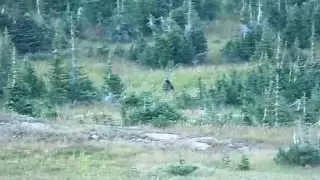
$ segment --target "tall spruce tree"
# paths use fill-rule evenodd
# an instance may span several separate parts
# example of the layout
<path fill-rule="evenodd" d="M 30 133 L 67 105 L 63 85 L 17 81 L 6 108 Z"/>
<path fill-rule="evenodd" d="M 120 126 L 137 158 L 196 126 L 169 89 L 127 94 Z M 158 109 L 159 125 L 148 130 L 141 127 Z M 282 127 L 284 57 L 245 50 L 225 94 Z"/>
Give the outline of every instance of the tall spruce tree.
<path fill-rule="evenodd" d="M 26 61 L 23 66 L 22 77 L 23 82 L 28 86 L 28 90 L 29 98 L 41 98 L 46 93 L 46 89 L 44 81 L 39 77 L 37 75 L 34 68 L 30 62 L 28 61 Z"/>
<path fill-rule="evenodd" d="M 51 69 L 49 71 L 49 87 L 48 89 L 50 102 L 54 105 L 58 105 L 67 102 L 69 89 L 69 77 L 68 72 L 66 68 L 62 59 L 61 58 L 57 58 L 55 59 L 54 59 L 51 65 Z"/>

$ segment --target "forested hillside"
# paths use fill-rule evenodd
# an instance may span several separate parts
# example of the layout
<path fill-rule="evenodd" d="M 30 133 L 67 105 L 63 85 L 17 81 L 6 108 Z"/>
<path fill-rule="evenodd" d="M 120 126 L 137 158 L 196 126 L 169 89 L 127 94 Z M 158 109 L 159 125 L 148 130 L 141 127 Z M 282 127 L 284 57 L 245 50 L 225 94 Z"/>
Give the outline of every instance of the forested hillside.
<path fill-rule="evenodd" d="M 145 67 L 166 69 L 168 78 L 175 66 L 195 66 L 212 62 L 208 53 L 208 34 L 208 25 L 213 24 L 212 29 L 219 28 L 215 21 L 231 19 L 240 26 L 219 51 L 219 62 L 230 63 L 241 63 L 248 62 L 255 66 L 244 73 L 234 72 L 224 74 L 210 82 L 199 79 L 194 84 L 199 91 L 199 95 L 191 95 L 186 88 L 184 92 L 177 92 L 169 104 L 179 109 L 195 108 L 199 107 L 208 111 L 216 111 L 214 107 L 234 107 L 241 110 L 242 121 L 248 124 L 266 124 L 270 125 L 291 124 L 301 116 L 308 122 L 317 122 L 319 117 L 319 62 L 317 48 L 320 31 L 320 12 L 318 2 L 313 0 L 288 1 L 282 0 L 253 0 L 240 2 L 211 0 L 177 1 L 143 0 L 130 1 L 122 0 L 98 1 L 67 1 L 33 0 L 25 1 L 17 0 L 2 3 L 0 19 L 1 39 L 1 93 L 5 108 L 24 114 L 39 116 L 44 106 L 51 111 L 56 105 L 77 102 L 99 101 L 108 95 L 114 95 L 116 99 L 122 98 L 128 84 L 121 81 L 121 74 L 112 73 L 112 64 L 119 59 L 125 59 Z M 103 87 L 96 87 L 87 74 L 86 67 L 81 67 L 80 63 L 84 56 L 93 59 L 102 59 L 105 67 L 101 76 L 105 76 Z M 39 77 L 33 63 L 41 60 L 49 62 L 45 77 Z M 81 44 L 91 43 L 92 47 L 82 48 Z M 140 92 L 134 92 L 137 99 L 141 98 Z M 207 112 L 211 115 L 215 116 L 218 112 Z M 152 93 L 145 92 L 155 99 Z M 102 43 L 98 47 L 93 43 Z"/>

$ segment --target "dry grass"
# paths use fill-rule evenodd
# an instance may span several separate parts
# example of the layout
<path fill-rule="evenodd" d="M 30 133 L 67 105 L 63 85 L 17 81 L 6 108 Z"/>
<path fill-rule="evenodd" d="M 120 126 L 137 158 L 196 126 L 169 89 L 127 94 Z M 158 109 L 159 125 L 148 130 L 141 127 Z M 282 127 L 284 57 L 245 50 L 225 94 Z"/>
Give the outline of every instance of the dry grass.
<path fill-rule="evenodd" d="M 57 111 L 58 115 L 57 121 L 62 122 L 67 122 L 70 124 L 76 124 L 80 123 L 85 124 L 95 124 L 116 125 L 120 125 L 121 123 L 121 117 L 119 109 L 117 107 L 105 105 L 103 104 L 92 104 L 88 105 L 78 105 L 74 107 L 62 106 L 64 107 L 58 107 Z"/>
<path fill-rule="evenodd" d="M 69 180 L 94 179 L 126 180 L 133 179 L 149 180 L 152 179 L 188 179 L 192 180 L 207 179 L 228 179 L 232 180 L 245 179 L 262 179 L 275 180 L 292 179 L 296 180 L 311 179 L 316 179 L 320 177 L 319 168 L 303 169 L 305 168 L 280 166 L 273 162 L 274 151 L 256 150 L 247 154 L 250 160 L 252 170 L 244 172 L 236 169 L 240 159 L 241 154 L 236 152 L 229 155 L 231 160 L 230 166 L 227 167 L 222 164 L 222 154 L 209 152 L 205 153 L 188 151 L 189 150 L 163 151 L 155 149 L 147 149 L 140 147 L 135 147 L 117 142 L 105 142 L 105 145 L 89 145 L 51 144 L 35 142 L 36 143 L 20 143 L 1 145 L 0 156 L 0 179 L 10 180 L 21 179 L 27 180 L 42 179 L 71 179 Z M 187 163 L 196 165 L 200 168 L 192 174 L 186 177 L 172 176 L 167 173 L 163 168 L 170 164 L 178 162 L 182 157 Z"/>
<path fill-rule="evenodd" d="M 245 140 L 258 142 L 262 142 L 270 144 L 274 146 L 280 146 L 289 144 L 292 141 L 293 127 L 281 127 L 277 128 L 257 127 L 253 127 L 237 125 L 230 125 L 216 126 L 212 125 L 208 126 L 185 126 L 177 125 L 174 127 L 167 129 L 167 131 L 172 132 L 179 132 L 191 134 L 199 134 L 211 136 L 218 137 L 222 139 L 228 139 Z"/>

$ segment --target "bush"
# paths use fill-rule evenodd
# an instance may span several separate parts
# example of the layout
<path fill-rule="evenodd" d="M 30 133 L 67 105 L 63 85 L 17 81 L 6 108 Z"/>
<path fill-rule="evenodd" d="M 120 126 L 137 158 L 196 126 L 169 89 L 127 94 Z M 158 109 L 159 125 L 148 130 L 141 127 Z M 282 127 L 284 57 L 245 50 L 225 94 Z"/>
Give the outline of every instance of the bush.
<path fill-rule="evenodd" d="M 256 51 L 256 46 L 257 34 L 253 33 L 249 33 L 245 38 L 233 40 L 229 41 L 226 45 L 223 50 L 223 54 L 226 62 L 244 62 L 249 61 L 251 56 L 254 55 L 255 49 Z"/>
<path fill-rule="evenodd" d="M 156 127 L 166 127 L 179 121 L 184 119 L 182 115 L 174 108 L 167 103 L 155 102 L 150 94 L 145 93 L 139 96 L 133 94 L 126 97 L 121 100 L 121 110 L 122 116 L 124 120 L 124 124 L 127 125 L 150 124 Z"/>
<path fill-rule="evenodd" d="M 178 164 L 173 164 L 168 166 L 167 171 L 169 173 L 172 175 L 177 176 L 184 176 L 188 175 L 192 173 L 199 168 L 197 166 L 186 164 L 180 163 Z"/>
<path fill-rule="evenodd" d="M 75 67 L 75 75 L 74 82 L 69 88 L 69 99 L 73 102 L 77 102 L 75 101 L 82 102 L 90 102 L 97 99 L 98 98 L 97 91 L 93 85 L 93 83 L 89 78 L 87 74 L 82 68 L 83 67 Z"/>
<path fill-rule="evenodd" d="M 241 170 L 245 171 L 250 170 L 250 163 L 249 159 L 246 155 L 242 155 L 240 163 L 238 166 L 238 169 Z"/>
<path fill-rule="evenodd" d="M 122 94 L 124 90 L 124 84 L 122 82 L 120 77 L 116 74 L 110 73 L 110 76 L 106 75 L 106 77 L 104 77 L 104 85 L 103 90 L 105 94 L 112 93 L 110 94 L 116 95 L 118 96 Z"/>
<path fill-rule="evenodd" d="M 8 97 L 7 108 L 22 115 L 25 115 L 34 116 L 34 108 L 30 99 L 28 99 L 28 94 L 27 90 L 28 88 L 27 84 L 20 81 L 17 83 L 13 83 L 15 84 L 11 87 L 7 89 L 9 90 Z"/>
<path fill-rule="evenodd" d="M 129 111 L 128 117 L 126 125 L 149 124 L 150 124 L 156 127 L 166 127 L 170 125 L 178 122 L 178 121 L 183 119 L 181 114 L 179 113 L 173 108 L 166 103 L 161 103 L 159 104 L 155 104 L 157 105 L 144 108 L 146 107 L 139 107 L 132 109 L 134 110 Z"/>
<path fill-rule="evenodd" d="M 291 145 L 288 149 L 284 149 L 280 148 L 275 158 L 274 159 L 276 163 L 282 164 L 299 165 L 303 166 L 308 165 L 316 165 L 320 164 L 320 151 L 312 146 L 307 144 L 304 145 L 300 144 L 293 144 L 295 145 Z"/>
<path fill-rule="evenodd" d="M 195 108 L 199 106 L 201 102 L 200 101 L 198 97 L 193 97 L 189 94 L 187 92 L 183 91 L 182 93 L 176 96 L 175 103 L 178 108 L 182 109 Z"/>

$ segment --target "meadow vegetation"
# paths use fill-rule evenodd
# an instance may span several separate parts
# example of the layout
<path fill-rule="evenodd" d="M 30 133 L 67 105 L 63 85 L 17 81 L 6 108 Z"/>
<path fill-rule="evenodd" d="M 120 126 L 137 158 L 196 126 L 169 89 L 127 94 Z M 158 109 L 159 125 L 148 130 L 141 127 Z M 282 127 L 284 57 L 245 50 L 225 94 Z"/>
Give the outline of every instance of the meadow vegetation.
<path fill-rule="evenodd" d="M 0 105 L 2 113 L 18 114 L 39 119 L 48 123 L 61 123 L 71 127 L 80 127 L 85 125 L 126 126 L 135 126 L 170 132 L 194 134 L 252 142 L 261 142 L 266 146 L 261 149 L 255 147 L 247 152 L 232 151 L 229 155 L 222 152 L 192 152 L 187 149 L 170 151 L 140 147 L 124 143 L 106 142 L 107 146 L 68 143 L 64 144 L 39 142 L 28 143 L 17 141 L 2 146 L 0 152 L 0 178 L 8 179 L 114 179 L 223 179 L 227 177 L 231 179 L 317 179 L 320 161 L 319 119 L 320 115 L 320 75 L 319 70 L 320 4 L 314 0 L 245 0 L 241 1 L 225 0 L 142 0 L 131 1 L 123 0 L 62 0 L 58 2 L 51 0 L 13 0 L 0 3 Z M 173 88 L 165 88 L 165 82 L 170 82 Z"/>

